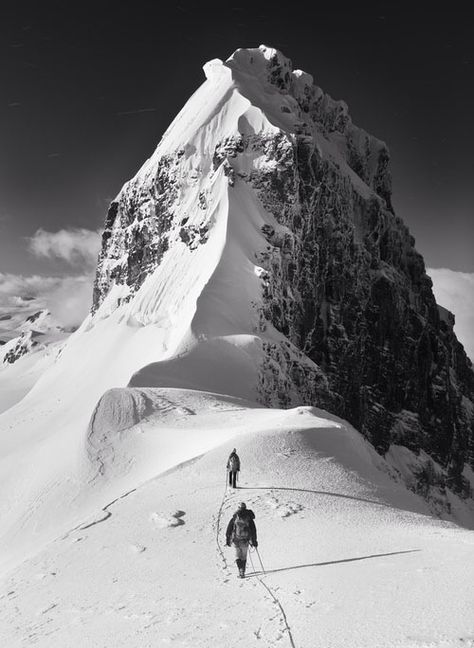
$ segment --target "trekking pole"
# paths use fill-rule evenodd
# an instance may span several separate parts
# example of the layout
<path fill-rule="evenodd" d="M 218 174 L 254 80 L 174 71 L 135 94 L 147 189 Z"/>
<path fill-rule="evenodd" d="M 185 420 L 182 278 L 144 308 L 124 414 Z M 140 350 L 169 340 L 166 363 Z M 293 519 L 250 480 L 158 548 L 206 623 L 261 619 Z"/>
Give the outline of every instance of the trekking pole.
<path fill-rule="evenodd" d="M 254 574 L 258 573 L 257 572 L 257 571 L 254 564 L 252 556 L 252 547 L 251 547 L 249 552 L 249 556 L 251 564 Z"/>
<path fill-rule="evenodd" d="M 259 559 L 261 565 L 262 571 L 265 575 L 266 572 L 261 559 L 260 554 L 257 547 L 255 547 L 256 552 Z"/>

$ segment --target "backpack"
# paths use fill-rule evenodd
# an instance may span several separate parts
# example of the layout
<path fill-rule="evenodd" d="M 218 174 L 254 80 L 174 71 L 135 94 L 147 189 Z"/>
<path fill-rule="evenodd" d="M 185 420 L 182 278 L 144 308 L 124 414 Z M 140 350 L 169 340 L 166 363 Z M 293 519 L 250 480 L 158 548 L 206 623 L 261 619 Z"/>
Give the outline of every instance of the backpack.
<path fill-rule="evenodd" d="M 229 459 L 229 467 L 231 471 L 238 471 L 239 467 L 239 464 L 237 456 L 234 454 L 235 455 L 231 455 Z"/>
<path fill-rule="evenodd" d="M 250 529 L 249 520 L 247 516 L 241 517 L 238 512 L 234 521 L 234 531 L 233 535 L 234 539 L 239 540 L 250 540 Z"/>

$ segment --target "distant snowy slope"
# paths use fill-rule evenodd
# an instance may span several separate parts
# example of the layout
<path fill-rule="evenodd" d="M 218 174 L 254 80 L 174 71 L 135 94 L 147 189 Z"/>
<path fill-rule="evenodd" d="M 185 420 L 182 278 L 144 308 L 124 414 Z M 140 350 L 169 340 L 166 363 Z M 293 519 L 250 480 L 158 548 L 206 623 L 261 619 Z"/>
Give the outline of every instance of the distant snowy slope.
<path fill-rule="evenodd" d="M 98 409 L 88 442 L 94 447 L 95 482 L 124 487 L 119 499 L 113 492 L 70 529 L 5 576 L 0 609 L 0 641 L 11 648 L 30 643 L 42 648 L 85 647 L 95 645 L 108 648 L 180 645 L 207 648 L 217 646 L 339 648 L 454 648 L 470 645 L 474 630 L 471 611 L 474 601 L 472 570 L 474 547 L 473 533 L 430 518 L 422 499 L 407 491 L 390 468 L 358 433 L 338 420 L 326 419 L 309 407 L 287 411 L 249 408 L 245 403 L 197 392 L 173 390 L 117 391 L 107 396 Z M 225 526 L 241 499 L 256 512 L 260 556 L 267 574 L 262 574 L 257 554 L 251 552 L 246 580 L 237 581 L 232 550 L 225 547 Z M 226 490 L 225 459 L 234 445 L 241 456 L 242 468 L 238 491 Z M 137 411 L 124 421 L 121 409 L 114 406 L 129 398 L 128 412 Z M 152 477 L 168 466 L 193 457 L 164 474 Z M 148 411 L 148 415 L 133 427 L 128 427 Z"/>
<path fill-rule="evenodd" d="M 70 331 L 61 326 L 44 306 L 41 300 L 32 297 L 27 299 L 19 298 L 7 300 L 6 304 L 0 303 L 0 340 L 4 341 L 0 348 L 0 413 L 8 409 L 21 400 L 28 392 L 46 369 L 54 363 L 62 346 L 69 336 Z"/>
<path fill-rule="evenodd" d="M 22 357 L 34 351 L 41 351 L 52 345 L 65 341 L 71 333 L 56 322 L 49 311 L 44 308 L 38 309 L 38 300 L 27 301 L 25 306 L 22 299 L 18 299 L 19 305 L 16 310 L 10 306 L 7 313 L 0 315 L 0 334 L 3 338 L 3 343 L 0 347 L 0 370 L 5 369 L 7 364 L 14 364 Z M 0 313 L 6 309 L 0 309 Z"/>
<path fill-rule="evenodd" d="M 28 352 L 19 357 L 14 364 L 6 363 L 0 364 L 0 413 L 4 412 L 20 401 L 31 389 L 43 373 L 56 361 L 63 342 L 51 342 L 51 343 L 28 348 Z M 14 344 L 7 343 L 6 347 L 6 352 L 16 348 L 18 341 L 13 340 Z M 2 351 L 4 347 L 0 347 L 0 358 Z M 28 342 L 28 336 L 24 341 Z"/>

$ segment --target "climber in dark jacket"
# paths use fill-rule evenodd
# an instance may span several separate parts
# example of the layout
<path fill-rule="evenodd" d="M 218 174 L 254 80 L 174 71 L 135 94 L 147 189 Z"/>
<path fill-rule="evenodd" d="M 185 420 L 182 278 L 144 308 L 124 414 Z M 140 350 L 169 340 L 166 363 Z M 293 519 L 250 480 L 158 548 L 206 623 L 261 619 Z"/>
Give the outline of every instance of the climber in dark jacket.
<path fill-rule="evenodd" d="M 236 489 L 236 484 L 237 474 L 240 470 L 240 459 L 236 452 L 235 447 L 229 456 L 227 463 L 227 468 L 229 481 L 229 485 Z"/>
<path fill-rule="evenodd" d="M 246 503 L 242 502 L 238 505 L 238 509 L 229 522 L 226 531 L 226 542 L 227 546 L 234 545 L 236 556 L 236 562 L 239 572 L 239 577 L 244 579 L 246 566 L 247 554 L 249 545 L 258 547 L 256 526 L 254 522 L 255 516 L 254 512 L 246 507 Z"/>

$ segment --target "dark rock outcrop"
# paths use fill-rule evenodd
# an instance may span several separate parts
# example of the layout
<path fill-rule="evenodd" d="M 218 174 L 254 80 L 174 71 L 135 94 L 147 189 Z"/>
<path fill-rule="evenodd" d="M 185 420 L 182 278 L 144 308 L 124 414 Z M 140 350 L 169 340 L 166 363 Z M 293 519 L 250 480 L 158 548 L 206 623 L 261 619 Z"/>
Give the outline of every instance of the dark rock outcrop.
<path fill-rule="evenodd" d="M 334 396 L 332 409 L 366 435 L 377 449 L 383 454 L 394 441 L 410 446 L 415 452 L 422 447 L 443 465 L 449 466 L 454 481 L 462 488 L 460 473 L 463 460 L 473 461 L 473 434 L 472 403 L 474 399 L 474 376 L 471 363 L 453 332 L 453 323 L 440 318 L 422 257 L 416 252 L 413 239 L 399 218 L 394 215 L 385 196 L 362 197 L 332 164 L 322 158 L 317 149 L 305 139 L 297 139 L 280 153 L 277 145 L 271 159 L 276 163 L 268 172 L 250 179 L 266 207 L 283 227 L 281 231 L 263 231 L 271 248 L 260 257 L 268 270 L 264 294 L 264 316 L 325 372 Z M 301 386 L 304 402 L 318 403 L 318 394 Z M 406 428 L 407 411 L 412 413 L 410 429 Z"/>
<path fill-rule="evenodd" d="M 34 348 L 38 345 L 37 341 L 33 339 L 33 335 L 31 331 L 20 334 L 22 335 L 17 339 L 15 345 L 4 355 L 3 362 L 9 364 L 13 364 L 20 358 L 27 354 Z"/>

